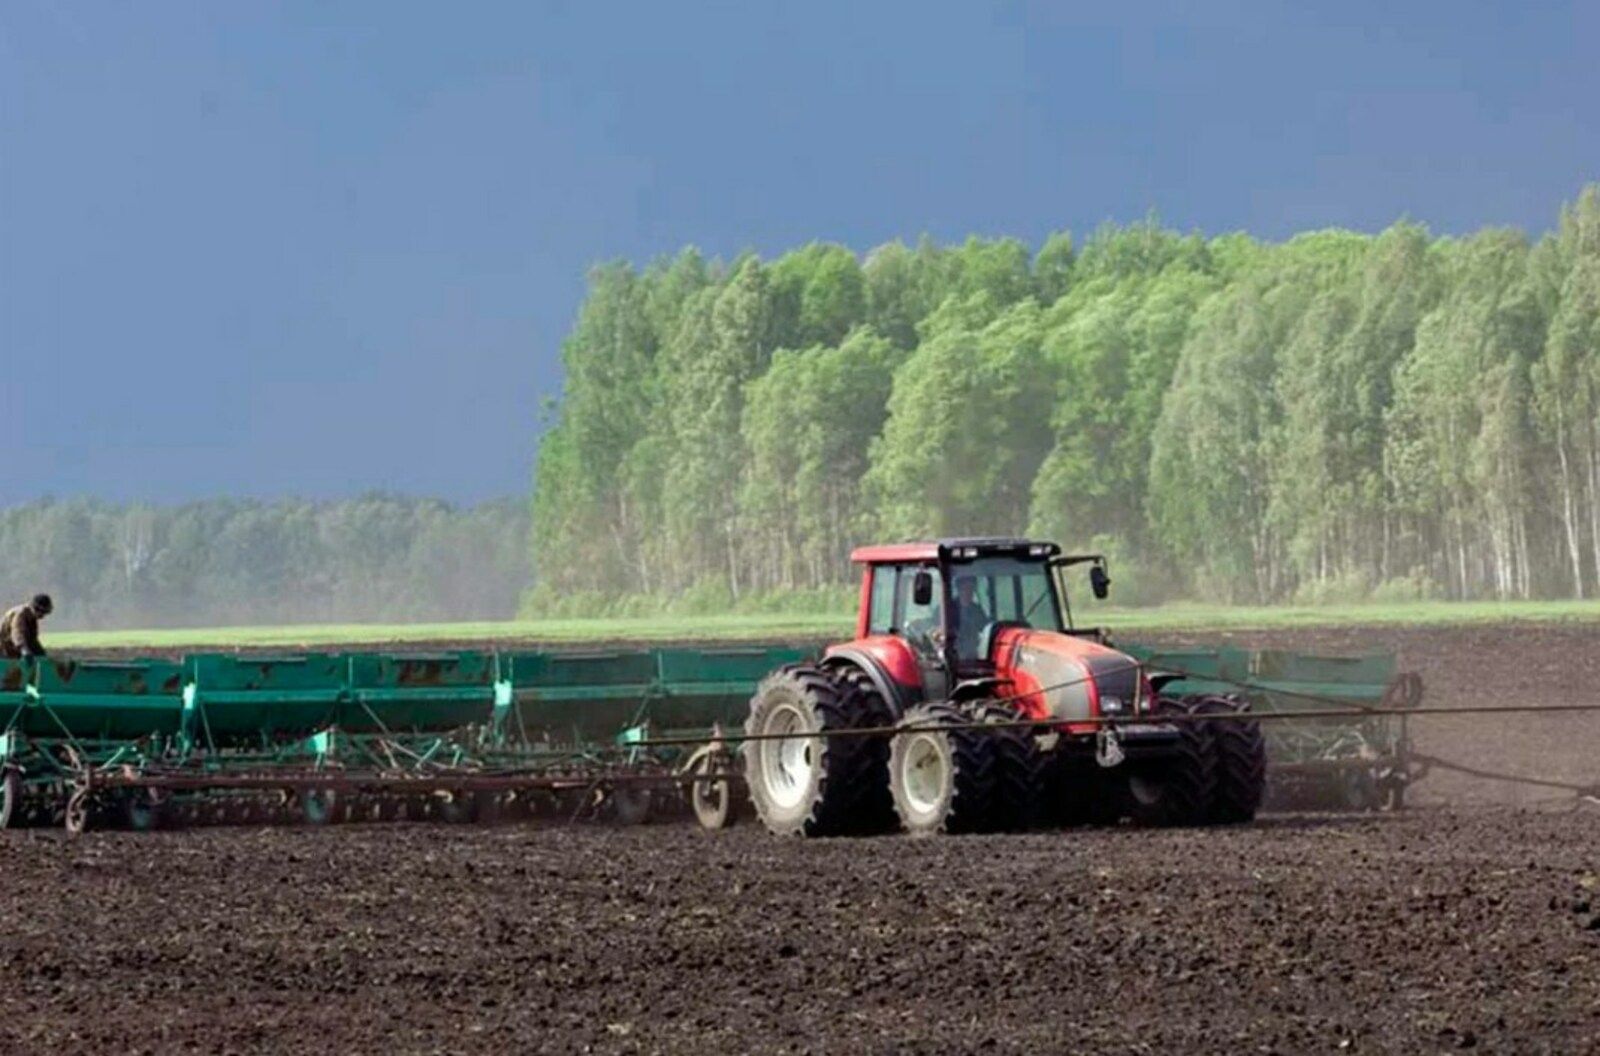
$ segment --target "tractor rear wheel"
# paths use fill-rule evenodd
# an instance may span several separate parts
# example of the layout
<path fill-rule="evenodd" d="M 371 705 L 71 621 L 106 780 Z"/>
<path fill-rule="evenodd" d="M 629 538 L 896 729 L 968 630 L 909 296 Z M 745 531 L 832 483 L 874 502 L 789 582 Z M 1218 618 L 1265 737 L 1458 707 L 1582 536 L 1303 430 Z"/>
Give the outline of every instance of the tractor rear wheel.
<path fill-rule="evenodd" d="M 980 700 L 971 705 L 971 714 L 980 722 L 1000 724 L 1002 728 L 985 732 L 990 739 L 994 777 L 990 819 L 985 827 L 992 831 L 1003 832 L 1023 831 L 1040 824 L 1045 793 L 1045 756 L 1040 752 L 1034 728 L 1010 725 L 1026 718 L 1016 707 L 991 700 Z"/>
<path fill-rule="evenodd" d="M 971 727 L 976 714 L 946 703 L 931 703 L 912 708 L 905 716 L 903 731 L 895 735 L 891 743 L 889 769 L 893 803 L 904 830 L 913 836 L 987 831 L 995 821 L 996 759 L 994 734 Z"/>
<path fill-rule="evenodd" d="M 1207 724 L 1186 719 L 1173 723 L 1180 736 L 1171 754 L 1132 764 L 1126 777 L 1127 809 L 1135 823 L 1161 827 L 1201 825 L 1209 820 L 1216 784 L 1213 747 Z M 1163 715 L 1186 716 L 1192 712 L 1192 705 L 1179 700 L 1160 698 L 1151 711 L 1158 722 Z"/>
<path fill-rule="evenodd" d="M 1265 788 L 1267 768 L 1265 742 L 1258 722 L 1249 719 L 1225 717 L 1213 722 L 1206 722 L 1213 752 L 1215 785 L 1209 819 L 1214 824 L 1238 824 L 1253 820 L 1261 805 Z M 1193 702 L 1195 713 L 1231 716 L 1246 714 L 1249 709 L 1248 703 L 1233 697 L 1207 696 Z"/>
<path fill-rule="evenodd" d="M 878 817 L 873 809 L 875 795 L 885 781 L 886 746 L 882 737 L 826 735 L 887 724 L 889 716 L 877 713 L 877 697 L 862 694 L 844 676 L 811 664 L 784 665 L 763 681 L 752 699 L 744 730 L 756 740 L 746 741 L 742 749 L 749 794 L 765 827 L 779 835 L 825 836 L 872 832 Z"/>

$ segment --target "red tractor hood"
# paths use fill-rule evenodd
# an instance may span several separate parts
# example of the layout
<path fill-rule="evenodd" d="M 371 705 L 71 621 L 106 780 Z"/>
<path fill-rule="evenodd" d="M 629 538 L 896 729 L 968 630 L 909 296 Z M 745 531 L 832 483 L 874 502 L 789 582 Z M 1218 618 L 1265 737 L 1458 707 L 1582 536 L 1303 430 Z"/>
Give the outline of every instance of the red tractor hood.
<path fill-rule="evenodd" d="M 997 676 L 1006 684 L 1006 696 L 1017 695 L 1016 705 L 1032 719 L 1056 718 L 1069 726 L 1102 715 L 1133 715 L 1143 707 L 1150 695 L 1138 662 L 1120 651 L 1088 639 L 1055 632 L 1015 628 L 1002 629 L 993 650 Z M 1084 729 L 1091 729 L 1095 724 L 1086 722 Z"/>

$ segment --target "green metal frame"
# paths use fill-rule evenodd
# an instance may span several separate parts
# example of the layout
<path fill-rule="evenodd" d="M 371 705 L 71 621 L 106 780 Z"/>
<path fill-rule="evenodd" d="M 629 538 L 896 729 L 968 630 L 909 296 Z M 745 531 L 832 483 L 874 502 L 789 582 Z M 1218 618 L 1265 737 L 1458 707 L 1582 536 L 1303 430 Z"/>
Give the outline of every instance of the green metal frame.
<path fill-rule="evenodd" d="M 20 772 L 24 794 L 56 800 L 87 784 L 187 783 L 204 777 L 280 780 L 334 772 L 359 774 L 371 782 L 415 783 L 419 778 L 542 773 L 565 768 L 668 768 L 689 753 L 680 747 L 644 748 L 638 743 L 668 731 L 706 730 L 741 713 L 759 681 L 774 667 L 816 655 L 811 648 L 764 646 L 705 650 L 661 649 L 597 653 L 497 653 L 470 651 L 249 656 L 202 654 L 176 660 L 0 662 L 0 767 Z"/>
<path fill-rule="evenodd" d="M 672 773 L 695 751 L 691 740 L 739 725 L 758 682 L 778 666 L 816 657 L 814 648 L 777 645 L 591 651 L 330 653 L 267 655 L 198 654 L 181 659 L 0 661 L 0 769 L 19 773 L 24 795 L 55 802 L 90 785 L 132 787 L 277 784 L 285 787 L 322 775 L 360 775 L 363 781 L 407 786 L 480 776 L 508 782 L 555 774 Z M 1394 657 L 1320 658 L 1267 650 L 1132 647 L 1125 651 L 1151 668 L 1182 673 L 1166 692 L 1243 695 L 1260 711 L 1308 710 L 1334 703 L 1373 706 L 1393 701 Z M 1408 743 L 1403 716 L 1377 715 L 1368 718 L 1263 724 L 1275 770 L 1374 765 L 1403 756 Z"/>

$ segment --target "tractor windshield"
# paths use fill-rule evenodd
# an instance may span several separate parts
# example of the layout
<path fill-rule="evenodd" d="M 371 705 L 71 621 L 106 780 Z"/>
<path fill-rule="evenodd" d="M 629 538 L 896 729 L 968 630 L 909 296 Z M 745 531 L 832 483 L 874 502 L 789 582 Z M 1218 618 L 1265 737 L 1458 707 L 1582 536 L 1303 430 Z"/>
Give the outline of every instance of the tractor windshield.
<path fill-rule="evenodd" d="M 995 556 L 954 563 L 950 570 L 952 590 L 950 614 L 951 630 L 955 637 L 957 657 L 962 660 L 985 660 L 992 643 L 993 632 L 985 633 L 993 624 L 1021 625 L 1037 629 L 1059 631 L 1064 628 L 1050 567 L 1044 560 L 1025 560 L 1007 556 Z"/>

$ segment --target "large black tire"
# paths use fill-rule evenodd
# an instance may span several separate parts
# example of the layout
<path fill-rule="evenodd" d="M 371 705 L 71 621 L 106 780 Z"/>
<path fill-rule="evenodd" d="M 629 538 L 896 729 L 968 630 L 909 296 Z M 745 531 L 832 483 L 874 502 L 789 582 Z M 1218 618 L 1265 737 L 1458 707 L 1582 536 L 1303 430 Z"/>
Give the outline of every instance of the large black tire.
<path fill-rule="evenodd" d="M 1045 757 L 1039 750 L 1035 728 L 1007 725 L 993 731 L 985 731 L 991 742 L 994 778 L 990 818 L 986 826 L 990 831 L 1005 832 L 1025 831 L 1042 823 L 1045 792 Z M 1016 707 L 991 700 L 978 700 L 968 707 L 976 721 L 1001 724 L 1020 722 L 1023 717 Z"/>
<path fill-rule="evenodd" d="M 904 731 L 896 734 L 890 746 L 889 781 L 895 811 L 905 832 L 915 836 L 989 831 L 995 820 L 995 744 L 992 733 L 971 727 L 975 713 L 947 703 L 931 703 L 912 708 L 903 718 Z"/>
<path fill-rule="evenodd" d="M 1253 820 L 1261 806 L 1267 779 L 1267 763 L 1265 743 L 1258 721 L 1224 717 L 1218 721 L 1205 723 L 1213 751 L 1215 782 L 1209 821 L 1214 824 L 1240 824 Z M 1222 696 L 1207 696 L 1191 702 L 1195 713 L 1227 716 L 1242 715 L 1249 711 L 1249 703 L 1237 698 Z"/>
<path fill-rule="evenodd" d="M 1128 797 L 1125 776 L 1118 771 L 1100 768 L 1091 757 L 1069 755 L 1066 751 L 1059 750 L 1045 756 L 1038 824 L 1052 828 L 1115 825 L 1126 813 Z"/>
<path fill-rule="evenodd" d="M 856 738 L 865 742 L 861 750 L 864 754 L 863 774 L 855 786 L 857 801 L 851 809 L 855 813 L 854 832 L 861 834 L 882 834 L 894 831 L 898 825 L 888 778 L 889 737 Z M 889 703 L 866 673 L 855 667 L 842 666 L 831 669 L 839 685 L 849 693 L 847 708 L 858 728 L 887 727 L 894 725 L 894 715 Z"/>
<path fill-rule="evenodd" d="M 1180 735 L 1172 753 L 1157 758 L 1127 764 L 1126 785 L 1127 813 L 1136 824 L 1165 827 L 1203 825 L 1210 821 L 1216 783 L 1215 756 L 1207 723 L 1180 718 L 1192 713 L 1192 705 L 1179 699 L 1159 698 L 1151 711 L 1157 722 L 1164 715 L 1179 716 L 1179 721 L 1173 723 Z"/>
<path fill-rule="evenodd" d="M 781 667 L 762 682 L 752 700 L 744 731 L 762 739 L 744 742 L 743 751 L 749 794 L 764 825 L 775 834 L 813 837 L 872 833 L 880 820 L 874 804 L 886 782 L 887 747 L 883 738 L 855 736 L 807 736 L 888 724 L 888 715 L 876 712 L 875 697 L 861 694 L 844 675 L 806 663 Z"/>

